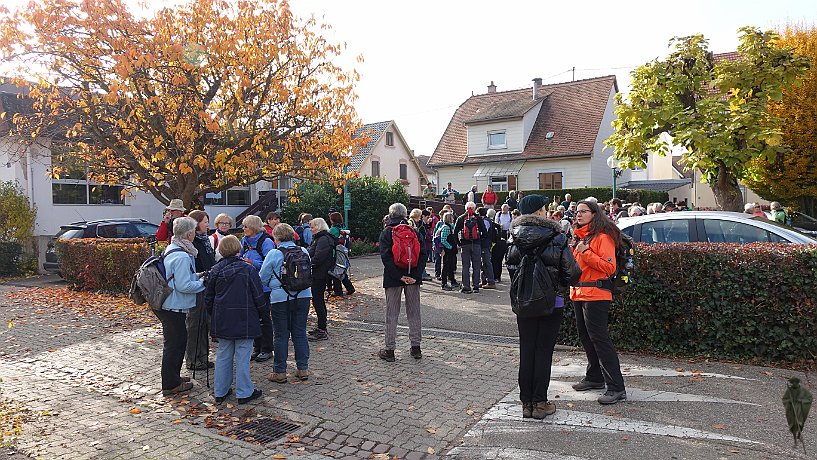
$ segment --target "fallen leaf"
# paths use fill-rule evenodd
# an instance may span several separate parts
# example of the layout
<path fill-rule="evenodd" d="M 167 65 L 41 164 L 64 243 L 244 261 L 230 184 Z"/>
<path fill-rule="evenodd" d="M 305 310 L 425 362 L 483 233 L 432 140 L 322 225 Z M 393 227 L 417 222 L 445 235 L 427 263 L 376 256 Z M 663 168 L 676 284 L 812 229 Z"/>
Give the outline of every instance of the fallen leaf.
<path fill-rule="evenodd" d="M 674 371 L 681 373 L 679 372 L 684 372 L 684 368 L 678 367 L 674 369 L 676 370 Z"/>
<path fill-rule="evenodd" d="M 429 427 L 425 430 L 428 432 L 432 434 L 435 434 L 436 432 L 436 428 L 432 427 Z"/>
<path fill-rule="evenodd" d="M 466 414 L 472 416 L 474 415 L 474 411 L 470 409 L 466 411 Z"/>
<path fill-rule="evenodd" d="M 721 423 L 714 423 L 713 425 L 712 423 L 712 428 L 715 429 L 719 430 L 723 430 L 727 428 L 725 424 Z"/>
<path fill-rule="evenodd" d="M 431 447 L 428 447 L 427 449 L 427 453 L 432 455 L 435 454 L 435 449 Z"/>
<path fill-rule="evenodd" d="M 14 326 L 12 325 L 14 325 L 13 320 L 8 320 L 7 326 L 9 330 L 10 329 Z"/>
<path fill-rule="evenodd" d="M 139 339 L 134 342 L 138 343 L 143 343 L 144 341 L 144 339 Z"/>
<path fill-rule="evenodd" d="M 140 414 L 142 412 L 141 409 L 134 407 L 135 408 L 131 408 L 130 411 L 131 414 Z"/>
<path fill-rule="evenodd" d="M 286 459 L 287 457 L 287 456 L 280 454 L 276 454 L 271 457 L 274 459 Z"/>

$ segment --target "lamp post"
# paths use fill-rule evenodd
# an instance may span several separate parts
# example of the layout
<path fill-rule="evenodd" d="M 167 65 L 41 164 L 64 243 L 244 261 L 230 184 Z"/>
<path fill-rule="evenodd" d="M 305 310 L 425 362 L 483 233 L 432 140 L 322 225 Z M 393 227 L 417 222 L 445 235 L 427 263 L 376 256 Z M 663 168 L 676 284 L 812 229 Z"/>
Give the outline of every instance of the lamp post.
<path fill-rule="evenodd" d="M 608 166 L 612 172 L 612 198 L 616 198 L 616 190 L 618 171 L 619 162 L 614 155 L 611 155 L 606 162 Z"/>
<path fill-rule="evenodd" d="M 348 189 L 348 179 L 346 176 L 348 172 L 348 165 L 343 167 L 344 180 L 343 189 L 344 204 L 343 208 L 344 218 L 344 224 L 348 230 L 350 226 L 348 219 L 348 212 L 351 208 L 351 196 Z"/>

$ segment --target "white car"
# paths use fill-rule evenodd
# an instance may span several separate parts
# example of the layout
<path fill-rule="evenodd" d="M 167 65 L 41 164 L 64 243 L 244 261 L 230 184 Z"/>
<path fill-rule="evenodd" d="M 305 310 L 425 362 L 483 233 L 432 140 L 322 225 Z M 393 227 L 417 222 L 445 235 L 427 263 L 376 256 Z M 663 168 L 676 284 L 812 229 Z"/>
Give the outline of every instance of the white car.
<path fill-rule="evenodd" d="M 622 218 L 617 222 L 618 227 L 637 242 L 656 243 L 706 242 L 715 243 L 746 243 L 763 242 L 805 244 L 817 244 L 817 240 L 795 230 L 764 218 L 743 213 L 712 211 L 683 211 Z"/>

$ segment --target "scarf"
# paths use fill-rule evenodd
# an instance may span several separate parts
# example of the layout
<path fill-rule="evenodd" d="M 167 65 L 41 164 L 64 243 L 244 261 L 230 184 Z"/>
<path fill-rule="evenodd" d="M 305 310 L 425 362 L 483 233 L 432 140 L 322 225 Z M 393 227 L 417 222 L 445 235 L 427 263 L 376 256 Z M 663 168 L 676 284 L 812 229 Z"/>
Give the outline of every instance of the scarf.
<path fill-rule="evenodd" d="M 574 234 L 580 239 L 584 239 L 588 237 L 590 232 L 589 231 L 589 225 L 583 225 L 585 226 L 575 228 L 574 230 Z"/>
<path fill-rule="evenodd" d="M 171 240 L 171 244 L 174 244 L 180 247 L 195 258 L 198 254 L 198 250 L 193 246 L 192 242 L 186 239 L 182 238 L 178 238 L 174 235 Z"/>
<path fill-rule="evenodd" d="M 199 243 L 204 245 L 208 254 L 212 257 L 215 257 L 215 251 L 211 244 L 209 237 L 206 233 L 202 234 L 196 232 L 195 238 Z"/>

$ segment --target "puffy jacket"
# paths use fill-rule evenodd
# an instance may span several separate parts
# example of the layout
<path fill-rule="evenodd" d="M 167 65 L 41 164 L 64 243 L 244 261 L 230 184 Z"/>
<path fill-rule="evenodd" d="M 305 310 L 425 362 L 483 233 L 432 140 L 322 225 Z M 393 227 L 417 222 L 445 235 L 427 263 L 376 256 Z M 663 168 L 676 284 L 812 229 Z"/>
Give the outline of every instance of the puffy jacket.
<path fill-rule="evenodd" d="M 523 215 L 513 221 L 511 225 L 511 245 L 508 252 L 506 262 L 512 278 L 516 268 L 521 262 L 524 255 L 543 249 L 540 257 L 550 272 L 553 285 L 563 289 L 578 281 L 582 273 L 573 255 L 565 235 L 561 233 L 558 223 L 540 216 L 532 215 Z"/>
<path fill-rule="evenodd" d="M 402 219 L 391 219 L 380 235 L 378 244 L 382 262 L 384 266 L 383 281 L 383 288 L 406 286 L 401 280 L 402 276 L 409 276 L 415 279 L 414 285 L 422 285 L 422 273 L 425 268 L 427 260 L 427 253 L 423 244 L 420 244 L 420 252 L 418 260 L 418 266 L 414 267 L 408 274 L 404 270 L 400 269 L 395 265 L 392 250 L 393 240 L 392 233 L 393 227 L 399 224 L 407 224 L 407 221 Z M 418 240 L 422 243 L 422 239 L 418 233 Z"/>
<path fill-rule="evenodd" d="M 204 305 L 211 317 L 211 336 L 218 338 L 230 340 L 238 340 L 255 338 L 261 336 L 260 321 L 260 309 L 265 303 L 265 296 L 257 270 L 238 257 L 235 256 L 223 259 L 214 266 L 209 273 L 205 292 Z"/>
<path fill-rule="evenodd" d="M 308 252 L 312 262 L 312 274 L 313 280 L 325 280 L 328 276 L 328 271 L 333 268 L 335 262 L 334 253 L 334 249 L 338 241 L 332 234 L 323 230 L 314 235 L 312 239 L 312 243 L 309 247 Z"/>
<path fill-rule="evenodd" d="M 590 237 L 587 226 L 574 229 L 574 235 L 578 238 L 586 241 L 589 236 L 589 247 L 585 251 L 579 252 L 574 249 L 574 256 L 582 271 L 580 282 L 594 282 L 598 280 L 608 278 L 616 272 L 616 244 L 609 235 L 602 233 Z M 580 301 L 589 301 L 612 300 L 612 292 L 598 287 L 571 287 L 570 299 Z"/>
<path fill-rule="evenodd" d="M 204 283 L 198 276 L 195 271 L 194 264 L 195 258 L 185 251 L 178 251 L 166 256 L 164 262 L 166 273 L 166 277 L 170 280 L 168 284 L 172 291 L 162 305 L 162 309 L 172 309 L 176 310 L 191 309 L 196 306 L 196 294 L 200 292 L 204 291 Z M 165 250 L 166 255 L 173 249 L 180 248 L 175 244 L 169 244 Z"/>

